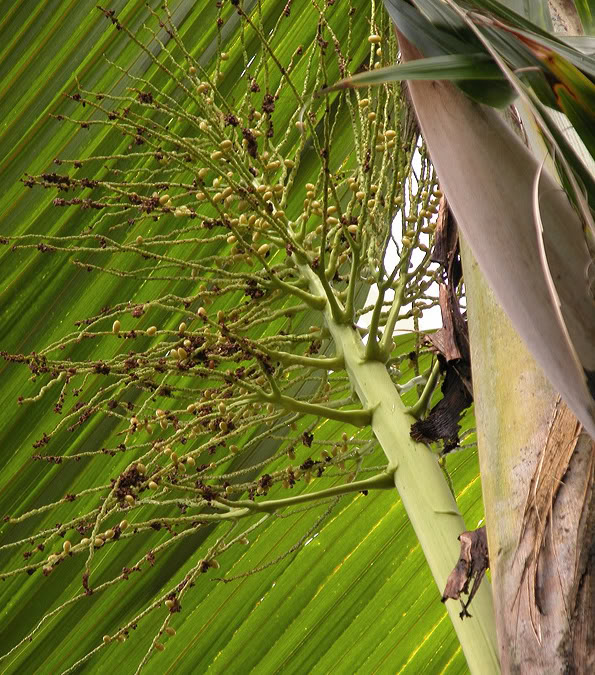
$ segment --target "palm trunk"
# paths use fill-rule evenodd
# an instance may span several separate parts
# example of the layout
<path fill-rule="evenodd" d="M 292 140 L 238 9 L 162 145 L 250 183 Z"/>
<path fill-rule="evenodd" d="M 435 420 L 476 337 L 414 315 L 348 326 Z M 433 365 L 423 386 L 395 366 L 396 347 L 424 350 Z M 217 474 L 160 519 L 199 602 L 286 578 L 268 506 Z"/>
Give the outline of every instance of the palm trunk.
<path fill-rule="evenodd" d="M 581 673 L 595 670 L 595 583 L 592 575 L 595 552 L 595 501 L 593 487 L 595 448 L 550 384 L 490 292 L 469 247 L 463 246 L 463 262 L 467 296 L 479 449 L 501 663 L 504 673 Z M 519 171 L 519 166 L 512 166 L 502 147 L 499 155 L 483 146 L 480 134 L 475 148 L 461 146 L 459 156 L 453 158 L 452 133 L 458 124 L 461 139 L 466 134 L 464 115 L 478 115 L 475 133 L 492 113 L 478 107 L 475 113 L 451 84 L 410 82 L 411 96 L 430 155 L 434 162 L 446 196 L 453 205 L 454 217 L 460 217 L 474 230 L 474 245 L 481 253 L 481 266 L 487 265 L 492 279 L 498 276 L 489 258 L 489 236 L 510 237 L 509 223 L 490 223 L 485 204 L 497 205 L 498 195 L 487 194 L 495 185 L 484 185 L 488 192 L 478 189 L 472 167 L 482 160 L 469 153 L 490 155 L 495 184 L 509 172 Z M 543 361 L 539 333 L 525 318 L 541 311 L 540 307 L 526 308 L 524 320 L 518 313 L 524 299 L 520 290 L 517 305 L 507 306 L 526 331 L 523 336 Z M 400 47 L 405 61 L 419 56 L 400 35 Z M 514 197 L 515 203 L 523 197 L 518 193 L 499 195 L 501 204 Z M 584 419 L 589 420 L 568 390 L 564 392 Z M 476 228 L 483 226 L 486 238 L 483 242 Z M 529 190 L 527 213 L 532 213 Z M 558 366 L 548 363 L 550 374 Z M 499 275 L 508 275 L 502 267 Z"/>
<path fill-rule="evenodd" d="M 595 592 L 593 561 L 595 546 L 595 502 L 593 489 L 594 445 L 584 433 L 576 440 L 577 422 L 558 397 L 490 292 L 468 247 L 463 245 L 464 276 L 466 285 L 480 462 L 502 670 L 507 673 L 592 673 L 595 667 Z M 553 499 L 553 511 L 548 518 L 549 497 L 556 491 L 558 479 L 564 483 Z M 567 452 L 572 454 L 566 471 L 564 462 Z M 542 470 L 537 484 L 533 479 Z"/>

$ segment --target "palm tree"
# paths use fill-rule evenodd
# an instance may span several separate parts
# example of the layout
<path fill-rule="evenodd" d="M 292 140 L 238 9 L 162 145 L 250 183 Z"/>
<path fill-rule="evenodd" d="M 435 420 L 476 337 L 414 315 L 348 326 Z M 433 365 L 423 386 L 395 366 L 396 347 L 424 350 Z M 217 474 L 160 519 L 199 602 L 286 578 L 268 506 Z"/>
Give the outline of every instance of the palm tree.
<path fill-rule="evenodd" d="M 409 435 L 410 424 L 436 401 L 437 361 L 418 334 L 420 313 L 436 304 L 429 248 L 441 188 L 396 84 L 311 102 L 310 93 L 366 65 L 394 63 L 398 48 L 381 7 L 325 8 L 246 2 L 203 7 L 181 2 L 153 11 L 133 2 L 115 3 L 94 14 L 85 1 L 61 15 L 43 6 L 25 20 L 16 7 L 4 18 L 6 85 L 3 96 L 2 234 L 7 238 L 3 264 L 5 434 L 2 543 L 4 591 L 3 665 L 8 669 L 67 671 L 83 667 L 231 672 L 291 670 L 463 669 L 498 670 L 489 585 L 483 584 L 464 622 L 454 601 L 446 602 L 465 655 L 438 599 L 458 555 L 458 533 L 482 518 L 480 486 L 473 452 L 438 458 Z M 398 319 L 412 319 L 415 331 L 394 337 Z M 26 382 L 15 361 L 28 364 L 32 382 Z M 391 220 L 398 213 L 402 236 L 392 235 Z M 469 411 L 462 420 L 463 434 L 475 424 Z M 377 288 L 378 300 L 366 306 L 371 287 Z"/>

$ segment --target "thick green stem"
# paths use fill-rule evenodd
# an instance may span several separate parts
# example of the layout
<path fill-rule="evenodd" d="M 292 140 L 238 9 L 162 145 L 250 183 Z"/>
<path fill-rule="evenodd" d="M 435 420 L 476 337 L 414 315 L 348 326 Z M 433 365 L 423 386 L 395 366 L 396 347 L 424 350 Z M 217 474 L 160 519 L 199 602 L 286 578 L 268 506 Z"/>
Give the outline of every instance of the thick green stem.
<path fill-rule="evenodd" d="M 448 577 L 458 561 L 460 550 L 457 538 L 466 528 L 462 517 L 435 455 L 427 446 L 414 442 L 410 436 L 410 428 L 414 418 L 407 414 L 397 391 L 383 363 L 364 360 L 365 348 L 357 331 L 351 326 L 337 324 L 327 307 L 324 314 L 328 328 L 335 341 L 336 348 L 344 354 L 346 370 L 363 406 L 373 410 L 372 428 L 388 459 L 390 467 L 395 469 L 394 482 L 440 592 L 444 589 Z M 466 657 L 471 672 L 485 674 L 500 673 L 491 587 L 485 578 L 473 602 L 473 616 L 463 621 L 459 616 L 460 607 L 455 603 L 447 601 L 446 606 Z M 317 276 L 303 265 L 300 270 L 309 281 L 312 293 L 322 295 L 323 291 Z"/>

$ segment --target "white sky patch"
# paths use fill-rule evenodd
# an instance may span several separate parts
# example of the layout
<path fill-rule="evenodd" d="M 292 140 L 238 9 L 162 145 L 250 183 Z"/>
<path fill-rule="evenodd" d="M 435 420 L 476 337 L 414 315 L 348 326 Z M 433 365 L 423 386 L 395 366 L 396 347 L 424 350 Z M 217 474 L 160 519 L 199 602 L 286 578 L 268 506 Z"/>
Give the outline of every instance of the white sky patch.
<path fill-rule="evenodd" d="M 420 330 L 426 331 L 440 328 L 442 324 L 440 307 L 436 306 L 424 310 L 418 322 Z M 385 260 L 385 268 L 389 274 L 399 262 L 398 248 L 392 240 L 387 249 Z M 395 328 L 396 335 L 414 331 L 413 317 L 397 321 Z M 393 221 L 392 231 L 393 237 L 400 247 L 402 234 L 401 221 L 401 211 L 399 211 Z M 419 188 L 415 176 L 421 174 L 421 160 L 417 151 L 413 161 L 414 172 L 412 182 L 413 191 L 417 192 Z M 416 248 L 412 252 L 410 269 L 414 269 L 423 261 L 424 253 Z M 377 286 L 372 286 L 369 292 L 365 304 L 366 306 L 373 305 L 379 296 Z M 359 326 L 368 328 L 373 313 L 370 312 L 361 316 L 358 322 Z M 430 236 L 420 232 L 419 242 L 426 245 L 430 245 Z M 438 296 L 438 285 L 433 283 L 426 293 Z M 409 215 L 409 196 L 406 192 L 403 207 L 405 213 Z M 385 301 L 391 301 L 394 296 L 394 291 L 390 290 L 385 295 Z M 400 313 L 404 314 L 411 309 L 411 303 L 403 305 Z M 437 216 L 433 215 L 430 221 L 435 222 Z M 435 269 L 438 265 L 432 264 L 429 269 Z"/>

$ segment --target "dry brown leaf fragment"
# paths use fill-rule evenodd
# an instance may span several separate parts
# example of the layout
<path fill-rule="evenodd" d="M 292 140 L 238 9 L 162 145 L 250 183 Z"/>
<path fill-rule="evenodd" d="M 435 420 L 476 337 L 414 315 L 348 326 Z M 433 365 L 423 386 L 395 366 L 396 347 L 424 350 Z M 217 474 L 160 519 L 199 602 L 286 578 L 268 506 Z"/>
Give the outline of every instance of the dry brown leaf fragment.
<path fill-rule="evenodd" d="M 461 619 L 471 616 L 467 610 L 480 585 L 485 573 L 489 566 L 489 560 L 486 530 L 485 526 L 476 530 L 463 532 L 458 538 L 461 544 L 460 558 L 448 578 L 441 600 L 443 603 L 448 599 L 459 599 L 462 594 L 468 595 L 467 602 L 461 600 L 462 609 L 460 613 Z M 472 580 L 473 584 L 469 592 L 469 585 Z"/>

